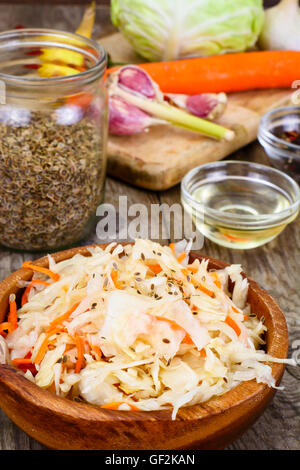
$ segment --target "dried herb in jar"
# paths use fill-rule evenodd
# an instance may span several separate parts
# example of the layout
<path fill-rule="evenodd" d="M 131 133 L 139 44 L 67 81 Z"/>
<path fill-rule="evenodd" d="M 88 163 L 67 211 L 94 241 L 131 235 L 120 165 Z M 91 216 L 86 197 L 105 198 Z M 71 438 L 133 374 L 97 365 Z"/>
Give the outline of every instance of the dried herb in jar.
<path fill-rule="evenodd" d="M 35 250 L 53 249 L 58 247 L 70 245 L 85 235 L 89 223 L 95 215 L 96 208 L 101 201 L 105 169 L 103 151 L 103 141 L 96 122 L 86 116 L 76 116 L 76 109 L 68 109 L 65 105 L 55 112 L 29 111 L 4 105 L 0 110 L 0 244 L 18 249 Z"/>

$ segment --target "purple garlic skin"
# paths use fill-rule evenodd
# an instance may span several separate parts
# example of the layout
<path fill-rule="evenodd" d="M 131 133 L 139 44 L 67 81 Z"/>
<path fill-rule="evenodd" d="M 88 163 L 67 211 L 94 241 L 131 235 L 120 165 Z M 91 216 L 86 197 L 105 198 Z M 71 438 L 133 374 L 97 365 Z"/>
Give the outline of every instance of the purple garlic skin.
<path fill-rule="evenodd" d="M 186 107 L 189 112 L 194 115 L 199 117 L 208 119 L 212 120 L 218 118 L 224 111 L 226 107 L 227 101 L 226 95 L 224 93 L 216 94 L 202 93 L 204 94 L 192 95 L 187 97 L 186 103 Z"/>
<path fill-rule="evenodd" d="M 218 104 L 218 101 L 215 95 L 207 94 L 201 94 L 197 95 L 192 95 L 187 97 L 186 106 L 189 112 L 199 117 L 203 118 L 208 116 Z"/>
<path fill-rule="evenodd" d="M 191 96 L 180 94 L 166 94 L 165 97 L 178 107 L 198 117 L 203 118 L 209 120 L 214 120 L 221 116 L 224 112 L 226 108 L 227 104 L 227 97 L 225 93 L 214 94 L 212 93 L 202 93 L 204 94 L 190 95 Z"/>
<path fill-rule="evenodd" d="M 118 96 L 114 95 L 109 98 L 109 132 L 114 135 L 122 136 L 126 136 L 135 134 L 139 133 L 143 131 L 152 124 L 153 124 L 155 120 L 151 118 L 148 114 L 136 107 L 128 103 L 122 98 Z"/>
<path fill-rule="evenodd" d="M 120 70 L 118 80 L 119 85 L 125 88 L 143 96 L 149 99 L 154 99 L 156 96 L 156 91 L 152 82 L 147 73 L 141 69 L 137 67 L 131 66 L 125 66 Z"/>

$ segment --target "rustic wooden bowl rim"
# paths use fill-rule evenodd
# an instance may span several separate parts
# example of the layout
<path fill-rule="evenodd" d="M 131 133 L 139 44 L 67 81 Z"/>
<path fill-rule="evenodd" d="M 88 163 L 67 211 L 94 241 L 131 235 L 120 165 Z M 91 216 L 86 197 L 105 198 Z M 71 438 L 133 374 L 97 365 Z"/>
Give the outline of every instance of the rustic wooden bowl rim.
<path fill-rule="evenodd" d="M 21 399 L 29 400 L 39 407 L 50 409 L 61 409 L 63 404 L 64 415 L 77 419 L 85 419 L 91 421 L 106 421 L 111 419 L 125 421 L 171 420 L 172 408 L 158 411 L 128 411 L 108 410 L 86 403 L 80 403 L 63 397 L 59 397 L 39 387 L 22 376 L 21 372 L 8 365 L 0 365 L 0 370 L 8 369 L 18 375 L 17 385 L 12 392 L 19 395 Z M 205 403 L 184 407 L 179 410 L 176 420 L 192 421 L 227 412 L 233 407 L 247 402 L 251 403 L 256 396 L 268 395 L 271 387 L 253 380 L 242 383 L 219 397 L 214 397 Z M 267 352 L 275 357 L 286 358 L 288 351 L 288 333 L 284 314 L 272 297 L 255 282 L 243 273 L 250 283 L 250 289 L 254 289 L 261 296 L 272 312 L 272 320 L 274 328 L 274 334 L 268 338 L 267 347 Z M 13 273 L 0 283 L 0 320 L 3 321 L 3 314 L 1 320 L 1 312 L 6 312 L 8 304 L 9 293 L 16 293 L 22 288 L 16 287 L 19 280 L 29 280 L 32 276 L 32 270 L 21 268 Z M 70 258 L 79 253 L 85 256 L 90 256 L 89 248 L 97 246 L 104 247 L 109 244 L 99 244 L 68 249 L 51 255 L 57 262 Z M 229 264 L 204 255 L 191 252 L 191 258 L 208 259 L 210 264 L 222 269 Z M 280 379 L 285 369 L 284 364 L 271 363 L 272 373 L 277 383 Z M 32 262 L 40 266 L 47 267 L 49 263 L 49 257 L 45 256 Z M 17 386 L 22 383 L 22 387 Z M 127 242 L 122 245 L 130 244 Z"/>

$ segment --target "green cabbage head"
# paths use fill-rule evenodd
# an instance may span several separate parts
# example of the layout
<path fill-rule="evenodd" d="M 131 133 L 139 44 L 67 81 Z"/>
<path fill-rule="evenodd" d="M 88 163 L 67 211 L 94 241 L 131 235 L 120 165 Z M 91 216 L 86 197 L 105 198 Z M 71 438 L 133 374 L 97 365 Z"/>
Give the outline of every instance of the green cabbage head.
<path fill-rule="evenodd" d="M 264 16 L 263 0 L 111 0 L 111 15 L 113 23 L 129 41 L 138 54 L 151 61 L 169 60 L 199 56 L 205 56 L 244 51 L 254 45 L 262 28 Z"/>

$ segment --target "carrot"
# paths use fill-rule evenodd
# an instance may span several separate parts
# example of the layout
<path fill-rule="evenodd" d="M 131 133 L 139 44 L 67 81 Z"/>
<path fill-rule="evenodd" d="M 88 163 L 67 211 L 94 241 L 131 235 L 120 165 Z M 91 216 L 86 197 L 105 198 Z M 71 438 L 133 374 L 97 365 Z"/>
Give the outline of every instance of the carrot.
<path fill-rule="evenodd" d="M 192 345 L 194 344 L 194 342 L 188 333 L 187 332 L 183 340 L 184 343 Z"/>
<path fill-rule="evenodd" d="M 186 258 L 186 254 L 187 253 L 183 252 L 177 257 L 177 261 L 180 263 Z"/>
<path fill-rule="evenodd" d="M 168 322 L 172 327 L 174 329 L 178 329 L 182 330 L 184 329 L 180 326 L 174 321 L 164 317 L 158 316 L 154 316 L 154 318 L 160 321 Z"/>
<path fill-rule="evenodd" d="M 237 313 L 241 313 L 240 312 L 236 307 L 232 306 L 232 308 L 233 312 Z"/>
<path fill-rule="evenodd" d="M 172 251 L 174 256 L 175 256 L 175 244 L 174 243 L 170 243 L 169 246 L 169 247 Z"/>
<path fill-rule="evenodd" d="M 57 328 L 55 329 L 53 329 L 47 333 L 45 338 L 42 343 L 37 353 L 33 362 L 36 364 L 40 364 L 45 355 L 46 354 L 49 342 L 49 338 L 59 332 L 61 332 L 61 330 Z"/>
<path fill-rule="evenodd" d="M 256 51 L 252 52 L 230 54 L 201 58 L 196 58 L 174 61 L 141 64 L 140 67 L 146 71 L 165 93 L 180 93 L 189 95 L 207 92 L 233 92 L 246 90 L 280 88 L 290 88 L 293 81 L 299 79 L 300 59 L 300 52 L 294 51 Z M 116 67 L 108 70 L 108 74 L 119 69 Z"/>
<path fill-rule="evenodd" d="M 231 241 L 244 242 L 250 241 L 249 240 L 248 238 L 244 238 L 231 235 L 223 233 L 222 234 L 222 235 Z"/>
<path fill-rule="evenodd" d="M 31 358 L 27 357 L 28 355 L 24 358 L 16 358 L 12 360 L 13 365 L 25 373 L 26 372 L 29 370 L 32 374 L 34 377 L 37 373 L 37 370 L 35 366 L 35 364 L 33 364 Z"/>
<path fill-rule="evenodd" d="M 8 316 L 8 322 L 12 324 L 13 329 L 16 329 L 18 326 L 17 307 L 16 302 L 15 298 L 16 300 L 15 294 L 11 294 L 9 298 L 9 304 L 10 308 Z"/>
<path fill-rule="evenodd" d="M 199 284 L 196 280 L 192 278 L 191 281 L 192 283 L 196 288 L 204 293 L 209 296 L 213 298 L 215 296 L 214 292 L 204 286 L 202 285 L 204 284 Z"/>
<path fill-rule="evenodd" d="M 194 273 L 194 274 L 198 272 L 199 267 L 188 266 L 187 268 L 190 272 Z"/>
<path fill-rule="evenodd" d="M 58 325 L 59 325 L 68 319 L 70 316 L 76 309 L 80 303 L 81 302 L 78 302 L 72 306 L 69 310 L 62 315 L 58 317 L 50 323 L 50 325 L 47 331 L 49 331 L 49 332 Z"/>
<path fill-rule="evenodd" d="M 248 321 L 249 319 L 250 318 L 246 315 L 244 315 L 244 321 Z"/>
<path fill-rule="evenodd" d="M 213 278 L 214 276 L 214 283 L 220 290 L 221 288 L 221 283 L 219 279 L 218 274 L 215 272 L 211 272 L 210 274 Z"/>
<path fill-rule="evenodd" d="M 12 360 L 12 363 L 16 364 L 15 365 L 32 364 L 32 360 L 29 358 L 16 358 Z"/>
<path fill-rule="evenodd" d="M 100 359 L 102 356 L 102 352 L 99 346 L 95 345 L 90 345 L 90 346 L 95 352 L 98 356 Z"/>
<path fill-rule="evenodd" d="M 60 279 L 60 275 L 58 273 L 54 273 L 54 272 L 47 268 L 42 267 L 32 264 L 31 260 L 23 263 L 23 268 L 28 269 L 42 273 L 47 275 L 55 282 L 59 280 Z"/>
<path fill-rule="evenodd" d="M 200 355 L 205 358 L 206 356 L 206 352 L 204 348 L 200 351 Z"/>
<path fill-rule="evenodd" d="M 118 289 L 123 289 L 123 285 L 118 281 L 118 272 L 117 270 L 113 270 L 111 273 L 111 277 L 114 284 L 117 290 Z"/>
<path fill-rule="evenodd" d="M 76 334 L 74 338 L 76 342 L 77 352 L 77 361 L 75 367 L 75 373 L 79 373 L 82 368 L 83 364 L 84 357 L 83 355 L 84 347 L 83 343 L 82 338 L 77 335 Z"/>
<path fill-rule="evenodd" d="M 234 330 L 238 337 L 241 333 L 241 330 L 237 323 L 229 316 L 227 316 L 225 320 L 226 323 Z"/>
<path fill-rule="evenodd" d="M 108 403 L 101 406 L 101 408 L 105 409 L 114 410 L 118 410 L 120 406 L 120 405 L 125 404 L 129 406 L 132 412 L 133 411 L 141 411 L 137 407 L 131 404 L 129 404 L 125 402 L 111 402 L 113 403 Z"/>
<path fill-rule="evenodd" d="M 162 270 L 161 266 L 157 263 L 158 264 L 149 264 L 147 265 L 149 269 L 153 271 L 155 274 L 159 274 Z"/>
<path fill-rule="evenodd" d="M 75 105 L 80 107 L 84 109 L 87 109 L 91 103 L 93 97 L 92 96 L 90 93 L 83 92 L 75 95 L 70 96 L 66 101 L 67 104 L 71 105 Z M 83 71 L 86 69 L 82 70 Z"/>
<path fill-rule="evenodd" d="M 9 322 L 4 322 L 0 324 L 0 335 L 3 335 L 1 336 L 6 337 L 7 335 L 6 330 L 9 334 L 10 333 L 14 330 L 13 325 Z"/>
<path fill-rule="evenodd" d="M 38 284 L 47 286 L 51 284 L 50 283 L 45 281 L 39 280 L 34 280 L 30 282 L 30 283 L 26 288 L 22 296 L 21 302 L 21 306 L 25 305 L 28 301 L 28 298 L 31 288 Z"/>
<path fill-rule="evenodd" d="M 211 297 L 214 297 L 214 292 L 207 288 L 201 284 L 200 284 L 198 288 L 201 291 L 207 295 Z"/>
<path fill-rule="evenodd" d="M 185 337 L 183 339 L 184 342 L 188 344 L 194 344 L 193 340 L 192 339 L 188 333 L 179 325 L 174 321 L 164 317 L 159 316 L 155 316 L 156 319 L 162 321 L 168 322 L 173 329 L 176 330 L 181 330 L 185 333 Z"/>

